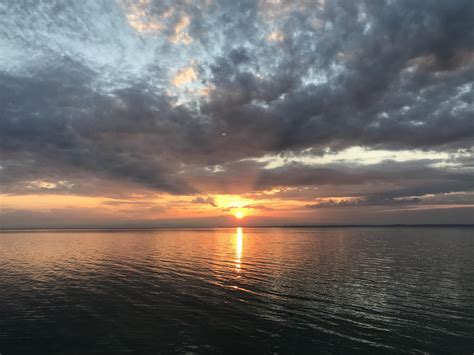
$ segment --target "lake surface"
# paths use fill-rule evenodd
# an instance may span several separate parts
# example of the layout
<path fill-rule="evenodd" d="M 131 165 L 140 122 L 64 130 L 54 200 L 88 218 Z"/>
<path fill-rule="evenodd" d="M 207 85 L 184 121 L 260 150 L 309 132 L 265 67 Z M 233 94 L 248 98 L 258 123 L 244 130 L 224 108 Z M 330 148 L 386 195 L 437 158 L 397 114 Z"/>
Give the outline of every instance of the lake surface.
<path fill-rule="evenodd" d="M 1 355 L 53 353 L 81 354 L 100 353 L 251 353 L 288 354 L 394 352 L 416 352 L 472 354 L 474 349 L 474 229 L 464 228 L 235 228 L 225 229 L 131 231 L 56 231 L 0 233 L 0 351 Z"/>

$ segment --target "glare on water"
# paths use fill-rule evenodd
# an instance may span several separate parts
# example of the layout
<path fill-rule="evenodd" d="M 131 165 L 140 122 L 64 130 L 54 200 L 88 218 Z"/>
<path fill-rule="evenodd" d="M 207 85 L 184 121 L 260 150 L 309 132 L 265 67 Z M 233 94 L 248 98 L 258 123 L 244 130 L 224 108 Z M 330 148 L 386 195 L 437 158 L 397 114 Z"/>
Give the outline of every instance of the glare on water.
<path fill-rule="evenodd" d="M 98 353 L 215 352 L 304 353 L 363 350 L 380 351 L 469 353 L 474 347 L 474 306 L 472 302 L 474 291 L 474 241 L 470 229 L 391 228 L 317 229 L 268 228 L 252 229 L 239 227 L 230 229 L 167 230 L 110 232 L 84 231 L 0 233 L 0 341 L 2 353 L 34 353 L 39 346 L 46 353 L 88 353 L 92 349 Z"/>
<path fill-rule="evenodd" d="M 241 266 L 242 253 L 243 235 L 243 231 L 242 227 L 237 227 L 236 230 L 236 243 L 235 247 L 236 255 L 235 263 L 236 271 L 240 272 Z"/>

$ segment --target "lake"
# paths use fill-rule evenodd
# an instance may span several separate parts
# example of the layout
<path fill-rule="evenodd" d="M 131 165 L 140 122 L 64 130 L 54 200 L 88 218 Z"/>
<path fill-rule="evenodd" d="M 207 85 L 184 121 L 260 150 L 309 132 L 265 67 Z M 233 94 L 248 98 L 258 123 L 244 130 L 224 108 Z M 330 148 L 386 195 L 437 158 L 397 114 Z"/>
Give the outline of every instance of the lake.
<path fill-rule="evenodd" d="M 402 228 L 232 228 L 119 231 L 21 231 L 0 233 L 0 354 L 5 355 L 15 354 L 168 353 L 236 353 L 290 354 L 391 352 L 398 353 L 418 352 L 472 354 L 474 350 L 474 228 Z"/>

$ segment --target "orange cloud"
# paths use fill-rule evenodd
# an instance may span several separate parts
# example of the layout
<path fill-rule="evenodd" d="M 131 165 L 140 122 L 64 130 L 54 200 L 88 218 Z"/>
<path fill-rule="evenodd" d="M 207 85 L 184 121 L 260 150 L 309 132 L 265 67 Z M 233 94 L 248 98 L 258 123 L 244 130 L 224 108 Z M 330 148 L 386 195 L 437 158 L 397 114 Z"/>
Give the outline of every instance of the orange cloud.
<path fill-rule="evenodd" d="M 170 43 L 171 42 L 175 44 L 182 43 L 186 45 L 190 44 L 193 40 L 193 38 L 185 31 L 186 29 L 189 25 L 191 21 L 189 16 L 186 15 L 182 17 L 181 18 L 174 28 L 174 33 L 173 35 L 169 37 Z"/>
<path fill-rule="evenodd" d="M 124 8 L 125 15 L 130 26 L 138 32 L 143 33 L 152 33 L 161 32 L 165 28 L 164 24 L 158 21 L 154 17 L 150 15 L 149 9 L 150 5 L 150 0 L 141 0 L 134 2 L 123 0 L 119 3 L 121 3 L 123 10 Z"/>
<path fill-rule="evenodd" d="M 268 41 L 273 42 L 280 42 L 284 40 L 285 38 L 285 37 L 282 32 L 276 31 L 274 31 L 270 33 L 266 37 Z"/>
<path fill-rule="evenodd" d="M 197 80 L 198 76 L 194 68 L 194 64 L 192 64 L 188 66 L 180 69 L 174 76 L 171 81 L 172 84 L 178 87 L 179 87 Z"/>

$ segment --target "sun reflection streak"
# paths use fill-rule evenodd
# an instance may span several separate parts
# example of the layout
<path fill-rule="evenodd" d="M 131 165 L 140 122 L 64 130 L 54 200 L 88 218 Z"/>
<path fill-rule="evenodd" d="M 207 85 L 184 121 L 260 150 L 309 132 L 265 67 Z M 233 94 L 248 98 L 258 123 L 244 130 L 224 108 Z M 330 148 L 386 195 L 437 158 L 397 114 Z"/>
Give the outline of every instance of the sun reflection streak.
<path fill-rule="evenodd" d="M 237 227 L 236 230 L 236 251 L 235 268 L 237 272 L 240 272 L 241 268 L 242 249 L 243 243 L 243 231 L 242 227 Z"/>

